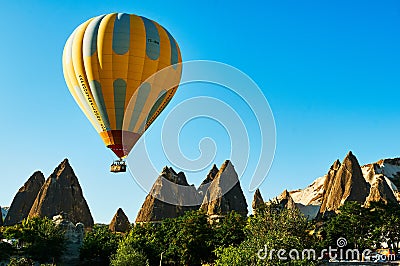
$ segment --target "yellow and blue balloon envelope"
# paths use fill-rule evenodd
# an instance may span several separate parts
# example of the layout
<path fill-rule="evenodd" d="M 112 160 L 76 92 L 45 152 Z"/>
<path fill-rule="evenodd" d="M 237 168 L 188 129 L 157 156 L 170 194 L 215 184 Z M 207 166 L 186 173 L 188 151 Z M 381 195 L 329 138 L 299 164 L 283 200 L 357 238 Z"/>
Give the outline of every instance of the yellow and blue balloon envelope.
<path fill-rule="evenodd" d="M 177 86 L 170 88 L 166 85 L 172 83 L 179 84 L 182 71 L 180 64 L 182 60 L 178 44 L 169 32 L 155 21 L 137 15 L 121 13 L 113 13 L 92 18 L 77 27 L 68 39 L 64 48 L 63 57 L 63 68 L 65 80 L 72 95 L 77 103 L 100 135 L 105 145 L 109 148 L 120 158 L 126 157 L 140 137 L 167 105 L 177 90 Z M 168 71 L 160 75 L 152 75 L 169 66 Z"/>

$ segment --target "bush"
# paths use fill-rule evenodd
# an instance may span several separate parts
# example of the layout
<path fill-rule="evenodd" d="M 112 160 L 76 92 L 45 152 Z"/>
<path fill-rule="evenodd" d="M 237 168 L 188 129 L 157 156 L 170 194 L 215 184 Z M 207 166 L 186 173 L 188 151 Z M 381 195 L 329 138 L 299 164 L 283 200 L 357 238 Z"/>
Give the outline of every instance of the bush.
<path fill-rule="evenodd" d="M 122 241 L 119 246 L 116 254 L 112 255 L 110 265 L 115 266 L 129 266 L 133 265 L 138 266 L 146 266 L 150 265 L 145 255 L 135 249 L 126 241 Z"/>
<path fill-rule="evenodd" d="M 80 250 L 80 259 L 84 265 L 109 265 L 111 255 L 116 253 L 121 236 L 118 234 L 114 233 L 109 230 L 108 226 L 104 225 L 95 225 L 92 230 L 85 235 L 82 246 Z"/>
<path fill-rule="evenodd" d="M 277 252 L 271 257 L 267 256 L 263 259 L 258 257 L 258 251 L 265 248 L 269 251 L 283 249 L 289 252 L 292 248 L 301 251 L 306 248 L 313 248 L 315 243 L 308 232 L 312 226 L 303 215 L 297 210 L 292 210 L 280 207 L 279 205 L 271 203 L 264 208 L 259 210 L 253 217 L 250 217 L 248 223 L 245 228 L 246 239 L 237 247 L 231 246 L 224 248 L 221 247 L 215 251 L 217 258 L 216 265 L 301 265 L 313 265 L 313 261 L 309 260 L 305 261 L 299 259 L 289 260 L 280 260 L 277 256 Z"/>
<path fill-rule="evenodd" d="M 47 218 L 28 218 L 20 224 L 11 227 L 7 227 L 4 232 L 4 237 L 7 239 L 17 239 L 20 246 L 22 246 L 21 250 L 27 257 L 42 263 L 49 262 L 58 261 L 62 254 L 65 248 L 65 236 L 64 238 L 65 231 L 53 223 L 53 221 Z"/>

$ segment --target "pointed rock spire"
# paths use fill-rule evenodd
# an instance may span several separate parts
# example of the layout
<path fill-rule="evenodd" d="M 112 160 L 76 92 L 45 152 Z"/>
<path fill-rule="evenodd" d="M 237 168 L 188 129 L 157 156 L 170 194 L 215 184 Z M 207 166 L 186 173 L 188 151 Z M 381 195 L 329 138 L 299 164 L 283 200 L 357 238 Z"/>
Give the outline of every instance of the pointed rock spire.
<path fill-rule="evenodd" d="M 339 160 L 338 158 L 332 165 L 330 168 L 330 170 L 332 170 L 337 171 L 341 165 L 340 161 Z"/>
<path fill-rule="evenodd" d="M 45 179 L 43 173 L 38 171 L 32 175 L 18 191 L 13 200 L 3 224 L 8 226 L 16 224 L 20 222 L 24 219 L 27 218 L 31 208 L 41 188 L 45 182 Z"/>
<path fill-rule="evenodd" d="M 257 189 L 254 194 L 252 204 L 253 214 L 255 213 L 256 209 L 258 209 L 264 205 L 265 204 L 263 198 L 259 189 Z"/>
<path fill-rule="evenodd" d="M 369 185 L 363 177 L 362 171 L 357 159 L 350 150 L 343 162 L 337 170 L 334 169 L 339 165 L 335 162 L 328 174 L 324 185 L 325 191 L 323 197 L 320 213 L 336 211 L 346 201 L 356 201 L 362 203 L 364 203 L 369 193 Z"/>
<path fill-rule="evenodd" d="M 230 161 L 226 160 L 223 164 L 211 183 L 206 192 L 204 196 L 203 202 L 200 208 L 205 211 L 209 216 L 220 215 L 225 215 L 231 211 L 235 211 L 241 215 L 246 216 L 248 212 L 246 200 L 240 185 L 239 179 L 234 167 Z"/>
<path fill-rule="evenodd" d="M 278 203 L 284 208 L 290 209 L 292 210 L 297 208 L 295 203 L 289 192 L 286 190 L 284 190 L 277 198 Z"/>
<path fill-rule="evenodd" d="M 40 190 L 35 200 L 29 213 L 30 217 L 38 216 L 39 217 L 46 217 L 50 218 L 61 213 L 65 213 L 71 222 L 75 223 L 83 223 L 85 227 L 92 227 L 94 223 L 92 216 L 78 180 L 68 160 L 66 159 L 62 162 L 61 162 L 50 176 Z"/>
<path fill-rule="evenodd" d="M 193 185 L 189 185 L 183 172 L 176 173 L 172 168 L 165 166 L 158 178 L 157 178 L 145 200 L 136 218 L 136 223 L 151 222 L 157 222 L 167 218 L 175 218 L 182 215 L 187 211 L 197 209 L 198 199 L 198 195 L 196 189 Z M 178 203 L 175 205 L 170 203 Z"/>
<path fill-rule="evenodd" d="M 130 229 L 130 223 L 128 218 L 124 212 L 121 208 L 119 208 L 113 218 L 109 226 L 109 229 L 113 232 L 120 232 L 125 233 L 129 231 Z"/>
<path fill-rule="evenodd" d="M 219 171 L 219 170 L 215 164 L 214 164 L 212 168 L 197 190 L 201 199 L 201 203 L 203 201 L 204 197 L 205 194 L 212 181 L 214 180 Z"/>

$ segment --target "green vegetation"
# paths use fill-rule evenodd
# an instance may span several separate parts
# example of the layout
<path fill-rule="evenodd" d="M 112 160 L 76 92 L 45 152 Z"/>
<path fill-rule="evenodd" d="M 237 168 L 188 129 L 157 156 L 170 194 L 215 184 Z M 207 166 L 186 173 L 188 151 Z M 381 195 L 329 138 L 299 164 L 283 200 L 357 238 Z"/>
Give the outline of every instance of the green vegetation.
<path fill-rule="evenodd" d="M 258 210 L 255 216 L 250 217 L 245 228 L 245 240 L 236 247 L 232 246 L 225 248 L 218 247 L 216 251 L 217 256 L 216 265 L 313 265 L 311 261 L 292 260 L 288 259 L 283 261 L 277 258 L 277 252 L 273 252 L 271 257 L 269 251 L 283 249 L 289 251 L 292 249 L 302 250 L 308 248 L 312 248 L 315 242 L 314 237 L 308 233 L 312 225 L 298 210 L 293 210 L 282 208 L 279 205 L 271 203 Z"/>
<path fill-rule="evenodd" d="M 11 246 L 6 243 L 4 247 L 8 256 L 15 255 L 22 255 L 28 258 L 42 263 L 49 262 L 58 262 L 64 249 L 64 243 L 65 243 L 63 230 L 55 225 L 50 219 L 44 218 L 33 218 L 24 220 L 21 224 L 9 227 L 5 227 L 2 231 L 4 239 L 13 239 L 17 240 Z"/>
<path fill-rule="evenodd" d="M 381 203 L 372 203 L 371 206 L 365 207 L 356 202 L 346 202 L 339 210 L 338 214 L 333 216 L 326 220 L 324 226 L 321 230 L 321 234 L 324 236 L 325 246 L 331 245 L 335 245 L 336 241 L 339 237 L 343 237 L 347 239 L 347 248 L 357 248 L 361 250 L 368 248 L 377 247 L 383 242 L 387 242 L 392 249 L 398 249 L 398 243 L 400 240 L 400 205 L 392 203 L 387 204 Z"/>
<path fill-rule="evenodd" d="M 245 218 L 233 211 L 218 220 L 210 220 L 203 211 L 186 212 L 183 216 L 173 219 L 167 219 L 159 223 L 135 224 L 127 234 L 112 233 L 106 225 L 95 225 L 91 230 L 86 232 L 80 252 L 81 265 L 110 265 L 114 266 L 137 265 L 161 265 L 278 265 L 319 265 L 321 250 L 330 246 L 336 248 L 339 236 L 347 239 L 346 248 L 370 249 L 379 248 L 380 243 L 386 242 L 397 251 L 400 238 L 400 205 L 394 204 L 373 203 L 366 208 L 355 202 L 346 202 L 339 210 L 337 214 L 326 217 L 321 221 L 309 221 L 297 209 L 293 210 L 282 208 L 279 204 L 269 203 L 256 210 L 256 214 Z M 10 265 L 32 265 L 33 260 L 42 263 L 58 263 L 65 247 L 64 232 L 49 219 L 26 219 L 22 224 L 9 227 L 1 227 L 2 238 L 13 240 L 0 243 L 0 259 L 10 259 Z M 315 256 L 305 257 L 298 253 L 288 253 L 294 249 L 301 251 L 312 248 L 316 251 Z M 285 259 L 279 258 L 279 249 L 284 249 L 287 253 L 283 255 Z"/>
<path fill-rule="evenodd" d="M 110 256 L 116 253 L 119 242 L 122 236 L 114 233 L 109 230 L 108 226 L 104 225 L 95 225 L 91 231 L 87 232 L 84 238 L 82 246 L 80 252 L 80 258 L 83 265 L 110 265 Z"/>

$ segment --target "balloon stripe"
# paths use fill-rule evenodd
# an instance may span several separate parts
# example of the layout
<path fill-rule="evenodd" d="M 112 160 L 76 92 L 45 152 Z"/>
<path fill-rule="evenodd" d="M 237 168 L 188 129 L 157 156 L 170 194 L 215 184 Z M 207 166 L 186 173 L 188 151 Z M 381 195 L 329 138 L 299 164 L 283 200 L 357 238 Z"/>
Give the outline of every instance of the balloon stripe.
<path fill-rule="evenodd" d="M 103 14 L 103 16 L 99 16 L 94 18 L 89 24 L 86 29 L 85 32 L 83 40 L 83 55 L 84 57 L 91 56 L 97 51 L 97 47 L 98 31 L 100 24 L 101 21 L 104 16 Z"/>
<path fill-rule="evenodd" d="M 122 126 L 124 117 L 125 97 L 126 93 L 126 82 L 122 79 L 118 79 L 114 81 L 114 94 L 116 121 L 116 129 L 118 130 L 122 130 Z"/>
<path fill-rule="evenodd" d="M 84 32 L 91 19 L 80 26 L 77 31 L 73 40 L 72 45 L 72 61 L 75 75 L 78 82 L 81 90 L 90 108 L 99 124 L 100 124 L 101 130 L 105 131 L 106 127 L 100 114 L 98 108 L 91 91 L 88 83 L 86 74 L 84 66 L 82 50 Z"/>
<path fill-rule="evenodd" d="M 131 22 L 130 33 L 131 37 L 130 42 L 128 69 L 127 86 L 125 106 L 125 116 L 128 121 L 130 121 L 132 117 L 133 108 L 128 109 L 128 105 L 131 99 L 136 102 L 137 91 L 140 86 L 142 82 L 142 78 L 143 66 L 145 61 L 146 53 L 145 49 L 146 45 L 146 36 L 145 29 L 143 21 L 139 16 L 131 15 Z M 123 129 L 128 130 L 129 124 L 125 124 Z"/>
<path fill-rule="evenodd" d="M 113 50 L 116 54 L 123 55 L 129 51 L 130 37 L 130 16 L 127 14 L 122 13 L 118 13 L 118 14 L 114 22 L 113 40 L 112 44 Z"/>
<path fill-rule="evenodd" d="M 144 23 L 146 32 L 146 52 L 147 56 L 153 60 L 157 60 L 159 58 L 160 52 L 160 41 L 158 31 L 154 23 L 150 20 L 144 17 L 141 17 Z"/>
<path fill-rule="evenodd" d="M 83 41 L 83 48 L 84 62 L 87 78 L 89 82 L 90 89 L 96 102 L 98 106 L 99 112 L 105 124 L 106 130 L 110 130 L 110 124 L 104 99 L 103 94 L 103 89 L 100 82 L 99 73 L 99 64 L 98 60 L 97 47 L 98 31 L 102 20 L 104 15 L 94 18 L 89 24 L 86 29 L 84 34 Z"/>
<path fill-rule="evenodd" d="M 113 26 L 113 30 L 111 34 L 112 38 L 112 50 L 113 48 L 112 61 L 113 84 L 112 91 L 114 100 L 113 104 L 114 108 L 113 108 L 115 116 L 115 130 L 122 130 L 122 126 L 124 115 L 125 102 L 126 94 L 126 80 L 128 76 L 129 68 L 129 60 L 130 38 L 130 15 L 120 13 L 116 15 Z"/>
<path fill-rule="evenodd" d="M 78 84 L 79 84 L 75 76 L 72 59 L 72 43 L 75 36 L 76 30 L 75 30 L 67 41 L 64 51 L 63 56 L 63 66 L 64 76 L 68 86 L 70 92 L 75 100 L 78 104 L 78 105 L 84 113 L 96 130 L 97 132 L 101 132 L 101 128 L 86 102 L 80 89 Z"/>
<path fill-rule="evenodd" d="M 134 107 L 132 117 L 130 121 L 128 130 L 130 131 L 134 131 L 134 129 L 137 123 L 138 123 L 139 117 L 142 111 L 147 99 L 149 96 L 151 90 L 151 86 L 149 83 L 145 82 L 139 88 Z"/>
<path fill-rule="evenodd" d="M 158 116 L 163 110 L 169 102 L 177 89 L 170 89 L 174 87 L 177 79 L 178 81 L 181 74 L 181 66 L 174 66 L 165 71 L 159 71 L 166 67 L 171 65 L 171 58 L 172 52 L 171 41 L 169 37 L 168 32 L 161 26 L 156 23 L 158 30 L 159 30 L 161 42 L 160 41 L 161 53 L 158 65 L 158 73 L 156 76 L 155 74 L 152 90 L 164 90 L 168 89 L 167 94 L 163 101 L 154 112 L 153 114 L 146 117 L 146 123 L 145 128 L 148 128 L 151 124 Z M 158 99 L 153 99 L 154 102 Z M 176 69 L 178 71 L 173 71 Z M 175 40 L 174 43 L 176 45 Z"/>
<path fill-rule="evenodd" d="M 114 129 L 116 126 L 115 113 L 114 99 L 113 80 L 114 82 L 113 73 L 113 63 L 112 38 L 113 31 L 114 25 L 114 21 L 117 14 L 109 14 L 103 18 L 99 27 L 98 36 L 98 55 L 100 68 L 99 69 L 100 83 L 103 89 L 103 95 L 111 129 Z"/>
<path fill-rule="evenodd" d="M 164 29 L 165 31 L 168 35 L 170 43 L 171 51 L 171 60 L 170 62 L 174 69 L 178 68 L 177 67 L 176 65 L 178 62 L 178 52 L 177 45 L 174 39 L 169 32 L 165 29 Z"/>
<path fill-rule="evenodd" d="M 100 115 L 101 115 L 105 124 L 106 128 L 107 131 L 111 129 L 107 112 L 105 104 L 103 95 L 103 91 L 101 85 L 98 81 L 94 80 L 93 81 L 89 81 L 90 88 L 92 89 L 93 96 L 98 106 Z"/>
<path fill-rule="evenodd" d="M 146 82 L 151 84 L 151 90 L 149 95 L 139 115 L 138 121 L 133 129 L 134 132 L 140 132 L 140 126 L 147 121 L 148 117 L 148 113 L 151 109 L 159 94 L 162 89 L 159 84 L 160 82 L 161 76 L 157 75 L 152 75 L 160 69 L 159 66 L 163 56 L 167 55 L 169 58 L 169 53 L 166 53 L 165 50 L 169 51 L 168 46 L 163 46 L 163 50 L 160 44 L 162 40 L 162 42 L 168 44 L 167 38 L 166 34 L 162 35 L 162 29 L 157 23 L 142 17 L 143 21 L 151 22 L 151 24 L 147 25 L 144 22 L 146 33 L 146 55 L 150 44 L 150 48 L 152 43 L 148 41 L 151 40 L 153 35 L 157 35 L 158 41 L 154 43 L 158 45 L 158 56 L 156 60 L 148 56 L 145 57 L 145 59 L 142 76 L 142 81 L 146 81 Z M 148 26 L 151 25 L 151 27 Z"/>
<path fill-rule="evenodd" d="M 157 100 L 151 109 L 149 113 L 146 121 L 145 124 L 147 124 L 157 110 L 164 100 L 166 96 L 167 95 L 166 90 L 162 90 L 159 95 Z"/>

